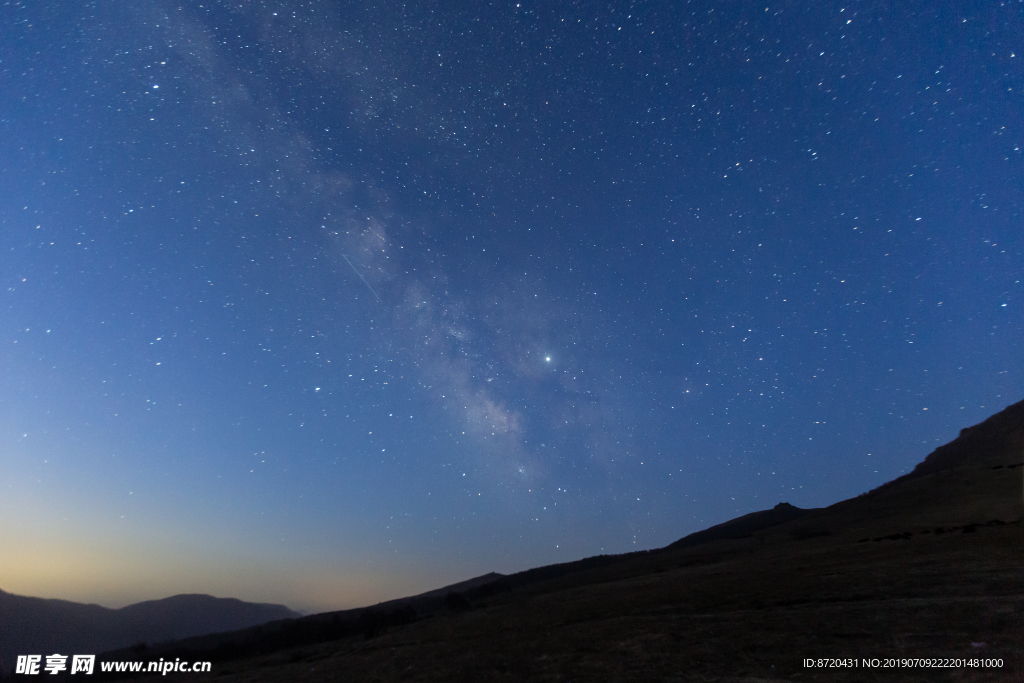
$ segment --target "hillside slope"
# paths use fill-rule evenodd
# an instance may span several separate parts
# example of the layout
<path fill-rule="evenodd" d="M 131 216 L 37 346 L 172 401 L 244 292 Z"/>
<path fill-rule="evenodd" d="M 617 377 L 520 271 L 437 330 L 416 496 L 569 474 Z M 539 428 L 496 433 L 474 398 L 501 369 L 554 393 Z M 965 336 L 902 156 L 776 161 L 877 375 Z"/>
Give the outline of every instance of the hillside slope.
<path fill-rule="evenodd" d="M 1010 407 L 935 452 L 913 472 L 865 494 L 822 509 L 802 511 L 786 506 L 738 518 L 661 550 L 591 558 L 510 575 L 464 590 L 464 602 L 425 615 L 409 612 L 365 630 L 342 627 L 334 637 L 303 641 L 301 627 L 309 618 L 253 629 L 235 643 L 191 642 L 151 649 L 145 658 L 180 656 L 213 661 L 214 671 L 223 681 L 566 681 L 857 681 L 878 679 L 909 681 L 1018 681 L 1024 670 L 1024 532 L 1021 528 L 1024 402 Z M 805 663 L 828 658 L 848 666 L 825 670 Z M 956 657 L 952 666 L 920 668 L 920 657 L 926 662 Z M 872 665 L 899 664 L 884 671 L 861 671 Z M 319 617 L 346 624 L 342 613 Z"/>

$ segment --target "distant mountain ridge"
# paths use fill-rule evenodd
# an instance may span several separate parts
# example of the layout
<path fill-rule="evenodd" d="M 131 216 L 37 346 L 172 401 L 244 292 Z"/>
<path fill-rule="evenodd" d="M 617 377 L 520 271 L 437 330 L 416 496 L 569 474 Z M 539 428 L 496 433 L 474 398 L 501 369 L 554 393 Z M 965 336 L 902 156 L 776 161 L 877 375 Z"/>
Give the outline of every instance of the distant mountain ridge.
<path fill-rule="evenodd" d="M 0 590 L 0 669 L 11 671 L 17 654 L 92 654 L 141 643 L 157 643 L 210 633 L 240 629 L 276 620 L 295 618 L 301 615 L 282 605 L 244 602 L 233 598 L 217 598 L 209 595 L 187 594 L 133 604 L 119 609 L 110 609 L 98 605 L 15 595 Z"/>

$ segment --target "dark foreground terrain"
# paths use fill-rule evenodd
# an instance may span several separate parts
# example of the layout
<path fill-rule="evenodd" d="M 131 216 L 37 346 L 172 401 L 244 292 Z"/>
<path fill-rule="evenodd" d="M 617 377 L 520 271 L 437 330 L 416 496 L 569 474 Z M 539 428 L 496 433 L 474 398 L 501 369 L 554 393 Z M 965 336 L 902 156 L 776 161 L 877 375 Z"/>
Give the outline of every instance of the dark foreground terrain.
<path fill-rule="evenodd" d="M 1009 408 L 932 453 L 914 472 L 871 492 L 824 509 L 801 511 L 788 505 L 735 520 L 661 550 L 537 569 L 472 586 L 436 604 L 348 616 L 317 615 L 214 640 L 200 640 L 137 651 L 134 659 L 183 658 L 211 660 L 212 674 L 168 674 L 176 680 L 263 681 L 841 681 L 1024 681 L 1024 489 L 1024 401 Z M 885 668 L 923 658 L 935 665 L 956 657 L 969 663 L 1002 662 L 998 668 L 958 664 L 948 668 Z M 839 660 L 856 668 L 806 667 L 808 659 Z"/>

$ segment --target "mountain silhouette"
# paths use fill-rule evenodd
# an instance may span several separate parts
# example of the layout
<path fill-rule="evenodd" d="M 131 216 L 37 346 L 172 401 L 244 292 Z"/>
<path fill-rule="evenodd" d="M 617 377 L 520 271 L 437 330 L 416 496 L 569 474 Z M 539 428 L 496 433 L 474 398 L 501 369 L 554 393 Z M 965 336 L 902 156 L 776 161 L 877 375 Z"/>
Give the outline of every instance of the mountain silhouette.
<path fill-rule="evenodd" d="M 6 671 L 11 671 L 17 654 L 93 654 L 141 643 L 154 643 L 180 639 L 207 633 L 234 630 L 271 621 L 300 616 L 283 605 L 251 603 L 229 598 L 216 598 L 208 595 L 186 594 L 134 604 L 118 609 L 61 600 L 20 596 L 0 591 L 0 666 Z"/>

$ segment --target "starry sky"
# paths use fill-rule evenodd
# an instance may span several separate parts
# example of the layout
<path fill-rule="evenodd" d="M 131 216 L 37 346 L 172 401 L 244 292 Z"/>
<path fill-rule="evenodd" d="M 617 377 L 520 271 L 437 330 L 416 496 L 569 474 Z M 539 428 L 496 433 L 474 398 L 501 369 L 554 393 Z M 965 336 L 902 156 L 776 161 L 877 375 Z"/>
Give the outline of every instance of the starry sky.
<path fill-rule="evenodd" d="M 0 9 L 0 367 L 0 590 L 118 606 L 182 592 L 211 593 L 317 611 L 365 605 L 484 574 L 666 545 L 688 533 L 783 501 L 814 508 L 857 495 L 909 470 L 935 447 L 1023 396 L 1024 6 L 1021 2 L 564 2 L 401 3 L 394 0 L 46 2 L 2 0 Z"/>

